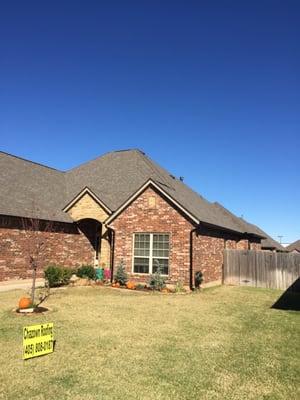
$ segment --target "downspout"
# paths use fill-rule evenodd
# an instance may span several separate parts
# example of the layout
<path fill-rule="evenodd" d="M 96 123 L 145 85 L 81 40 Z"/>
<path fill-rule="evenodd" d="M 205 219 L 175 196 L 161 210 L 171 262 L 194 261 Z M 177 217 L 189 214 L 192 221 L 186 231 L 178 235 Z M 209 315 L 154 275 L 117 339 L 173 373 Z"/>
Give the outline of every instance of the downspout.
<path fill-rule="evenodd" d="M 190 290 L 193 291 L 194 291 L 193 278 L 193 233 L 195 233 L 197 229 L 198 228 L 195 228 L 190 231 L 190 264 L 189 279 L 190 283 L 189 281 Z"/>
<path fill-rule="evenodd" d="M 110 262 L 111 278 L 111 282 L 113 282 L 114 264 L 114 256 L 115 238 L 115 233 L 113 229 L 108 227 L 110 229 L 111 233 L 111 245 L 110 258 Z"/>

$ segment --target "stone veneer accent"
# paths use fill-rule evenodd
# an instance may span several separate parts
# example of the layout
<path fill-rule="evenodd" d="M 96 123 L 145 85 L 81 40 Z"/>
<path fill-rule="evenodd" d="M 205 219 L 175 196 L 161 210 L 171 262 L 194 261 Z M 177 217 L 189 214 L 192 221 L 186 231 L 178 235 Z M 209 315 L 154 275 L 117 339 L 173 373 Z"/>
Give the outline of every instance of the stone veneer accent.
<path fill-rule="evenodd" d="M 94 219 L 101 223 L 107 219 L 108 214 L 100 205 L 100 204 L 95 201 L 89 193 L 85 193 L 67 212 L 74 221 L 78 221 L 83 219 L 88 218 Z"/>
<path fill-rule="evenodd" d="M 85 193 L 67 212 L 74 221 L 79 221 L 85 219 L 94 219 L 102 224 L 102 234 L 100 247 L 101 251 L 99 255 L 98 265 L 100 266 L 105 265 L 105 269 L 109 268 L 110 262 L 110 244 L 106 238 L 107 230 L 103 223 L 107 218 L 109 214 L 104 210 L 101 206 L 89 193 Z"/>

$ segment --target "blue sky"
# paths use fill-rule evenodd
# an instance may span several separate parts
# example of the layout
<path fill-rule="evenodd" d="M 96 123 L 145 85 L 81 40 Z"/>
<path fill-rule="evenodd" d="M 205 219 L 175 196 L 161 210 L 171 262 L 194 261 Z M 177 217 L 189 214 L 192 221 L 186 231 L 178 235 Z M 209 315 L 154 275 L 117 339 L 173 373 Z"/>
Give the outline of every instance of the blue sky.
<path fill-rule="evenodd" d="M 197 0 L 168 1 L 162 0 L 117 1 L 67 0 L 1 0 L 0 5 L 0 150 L 62 170 L 67 170 L 108 152 L 121 149 L 138 148 L 176 176 L 183 176 L 186 184 L 210 201 L 217 201 L 234 213 L 257 225 L 278 241 L 291 242 L 300 239 L 299 135 L 300 131 L 300 2 L 296 0 Z"/>

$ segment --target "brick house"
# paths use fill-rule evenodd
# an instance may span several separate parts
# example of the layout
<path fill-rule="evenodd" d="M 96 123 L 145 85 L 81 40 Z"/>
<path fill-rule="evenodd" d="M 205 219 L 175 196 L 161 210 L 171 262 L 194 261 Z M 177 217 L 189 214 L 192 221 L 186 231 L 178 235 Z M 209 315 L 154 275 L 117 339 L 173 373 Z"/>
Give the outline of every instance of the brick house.
<path fill-rule="evenodd" d="M 217 203 L 209 202 L 163 168 L 138 150 L 127 150 L 108 153 L 82 165 L 65 172 L 59 171 L 0 151 L 0 281 L 32 277 L 26 251 L 27 241 L 24 229 L 24 221 L 32 218 L 53 222 L 50 231 L 40 230 L 46 244 L 42 266 L 57 265 L 75 269 L 84 264 L 103 266 L 114 273 L 122 258 L 131 279 L 142 282 L 160 265 L 168 283 L 173 284 L 181 280 L 192 288 L 194 284 L 194 273 L 199 270 L 203 271 L 204 282 L 222 282 L 223 248 L 238 249 L 260 249 L 262 241 L 267 237 L 260 229 L 235 216 Z M 38 276 L 44 276 L 41 269 Z"/>

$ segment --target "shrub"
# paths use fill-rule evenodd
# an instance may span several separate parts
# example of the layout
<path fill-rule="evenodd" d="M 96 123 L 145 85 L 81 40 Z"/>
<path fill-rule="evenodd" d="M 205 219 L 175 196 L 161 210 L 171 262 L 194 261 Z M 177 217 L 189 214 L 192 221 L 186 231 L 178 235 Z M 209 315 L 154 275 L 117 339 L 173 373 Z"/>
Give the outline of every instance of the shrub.
<path fill-rule="evenodd" d="M 162 270 L 159 264 L 158 265 L 155 273 L 153 273 L 149 279 L 148 278 L 147 282 L 152 290 L 156 290 L 160 291 L 166 287 L 166 284 L 164 279 L 161 274 Z"/>
<path fill-rule="evenodd" d="M 145 284 L 137 283 L 136 285 L 136 289 L 141 290 L 145 289 Z"/>
<path fill-rule="evenodd" d="M 48 281 L 49 288 L 50 287 L 55 287 L 60 286 L 64 284 L 64 277 L 63 268 L 59 267 L 57 267 L 54 265 L 50 265 L 50 266 L 46 268 L 44 272 L 46 281 Z"/>
<path fill-rule="evenodd" d="M 123 259 L 122 259 L 117 269 L 115 277 L 115 281 L 116 283 L 120 283 L 120 285 L 126 285 L 127 281 L 128 281 L 128 277 L 125 269 L 125 265 Z"/>
<path fill-rule="evenodd" d="M 94 267 L 90 265 L 83 265 L 77 270 L 76 275 L 80 278 L 88 278 L 94 280 L 96 280 L 96 271 Z"/>
<path fill-rule="evenodd" d="M 200 271 L 196 271 L 195 276 L 195 287 L 196 289 L 200 289 L 200 285 L 202 284 L 203 280 L 203 275 L 202 271 L 198 270 Z"/>
<path fill-rule="evenodd" d="M 45 278 L 48 283 L 49 287 L 56 287 L 68 284 L 70 278 L 74 271 L 60 267 L 54 266 L 50 266 L 46 268 L 44 272 Z"/>
<path fill-rule="evenodd" d="M 70 279 L 72 276 L 72 275 L 77 273 L 77 270 L 73 269 L 69 269 L 63 268 L 63 280 L 64 284 L 68 284 L 70 283 Z"/>
<path fill-rule="evenodd" d="M 176 293 L 180 293 L 185 292 L 184 285 L 184 281 L 181 279 L 179 279 L 177 283 L 175 285 L 174 290 Z"/>

